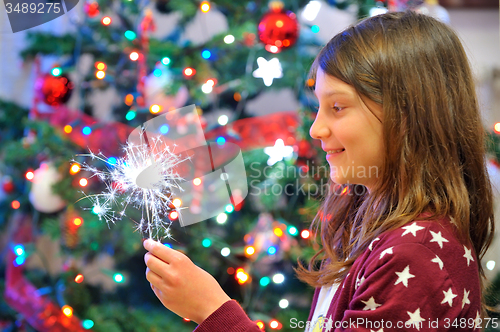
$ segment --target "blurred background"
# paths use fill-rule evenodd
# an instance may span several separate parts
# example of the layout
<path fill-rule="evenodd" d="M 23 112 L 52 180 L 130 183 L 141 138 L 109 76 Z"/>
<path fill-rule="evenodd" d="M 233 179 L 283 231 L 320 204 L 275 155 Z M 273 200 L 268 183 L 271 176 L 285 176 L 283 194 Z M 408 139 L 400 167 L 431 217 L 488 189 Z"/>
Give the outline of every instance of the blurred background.
<path fill-rule="evenodd" d="M 361 18 L 386 12 L 410 9 L 433 16 L 454 28 L 463 42 L 474 71 L 484 126 L 490 137 L 488 167 L 495 190 L 496 211 L 500 211 L 500 48 L 499 3 L 495 0 L 418 0 L 377 2 L 373 0 L 194 1 L 188 0 L 81 0 L 76 3 L 64 2 L 64 12 L 45 23 L 14 33 L 3 1 L 0 5 L 0 243 L 0 331 L 192 331 L 197 325 L 164 309 L 146 281 L 142 235 L 135 227 L 141 212 L 130 208 L 120 221 L 107 224 L 100 210 L 81 197 L 111 189 L 90 172 L 80 167 L 83 162 L 111 172 L 122 156 L 128 134 L 135 128 L 162 113 L 195 104 L 207 141 L 222 146 L 230 141 L 242 148 L 249 193 L 241 203 L 222 206 L 222 212 L 213 218 L 182 228 L 175 208 L 184 206 L 180 200 L 165 217 L 171 236 L 161 242 L 188 255 L 198 265 L 213 275 L 231 298 L 235 298 L 264 331 L 292 331 L 290 319 L 307 320 L 314 290 L 296 279 L 292 269 L 298 260 L 307 261 L 320 248 L 313 243 L 308 230 L 328 180 L 324 151 L 308 136 L 316 102 L 308 88 L 307 72 L 318 50 L 334 35 Z M 496 307 L 500 302 L 500 244 L 497 237 L 482 263 L 489 279 L 488 303 Z M 102 152 L 106 161 L 78 156 L 90 152 Z M 111 188 L 121 194 L 123 183 L 113 182 Z"/>

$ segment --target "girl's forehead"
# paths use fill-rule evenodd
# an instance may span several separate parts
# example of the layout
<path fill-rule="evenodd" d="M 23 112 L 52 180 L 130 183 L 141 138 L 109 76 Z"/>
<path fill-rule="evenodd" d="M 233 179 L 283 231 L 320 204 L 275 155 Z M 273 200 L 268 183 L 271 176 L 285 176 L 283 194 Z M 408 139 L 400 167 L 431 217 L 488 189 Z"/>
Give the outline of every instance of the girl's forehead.
<path fill-rule="evenodd" d="M 314 92 L 317 97 L 319 93 L 324 97 L 329 97 L 334 95 L 341 97 L 350 97 L 358 95 L 355 90 L 352 86 L 333 76 L 326 74 L 319 68 L 316 75 L 316 79 Z"/>

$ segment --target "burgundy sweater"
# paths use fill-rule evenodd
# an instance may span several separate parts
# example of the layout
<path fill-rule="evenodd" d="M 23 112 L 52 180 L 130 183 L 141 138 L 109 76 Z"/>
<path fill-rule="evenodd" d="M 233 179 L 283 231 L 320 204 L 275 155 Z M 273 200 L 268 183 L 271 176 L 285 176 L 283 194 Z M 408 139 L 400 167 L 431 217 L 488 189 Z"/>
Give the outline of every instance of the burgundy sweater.
<path fill-rule="evenodd" d="M 337 290 L 329 307 L 325 320 L 325 327 L 322 331 L 445 331 L 449 330 L 474 331 L 476 327 L 493 326 L 499 322 L 480 319 L 480 285 L 477 262 L 477 258 L 470 243 L 465 245 L 458 241 L 452 219 L 446 218 L 438 221 L 426 222 L 417 220 L 395 230 L 386 232 L 371 242 L 366 252 L 356 259 L 349 273 Z M 196 332 L 253 332 L 261 331 L 234 299 L 223 304 L 195 329 Z M 316 288 L 308 321 L 312 319 L 318 298 L 320 288 Z M 300 329 L 295 321 L 293 326 L 290 321 L 281 323 L 302 330 L 308 322 L 302 322 Z"/>

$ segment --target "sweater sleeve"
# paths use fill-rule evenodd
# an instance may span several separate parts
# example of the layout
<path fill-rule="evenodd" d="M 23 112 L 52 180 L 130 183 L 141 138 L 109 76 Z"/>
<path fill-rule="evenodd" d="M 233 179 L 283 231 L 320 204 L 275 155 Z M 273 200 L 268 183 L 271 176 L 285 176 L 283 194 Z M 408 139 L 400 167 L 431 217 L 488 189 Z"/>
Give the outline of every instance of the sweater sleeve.
<path fill-rule="evenodd" d="M 201 323 L 193 332 L 263 332 L 246 314 L 239 304 L 234 300 L 228 300 Z"/>
<path fill-rule="evenodd" d="M 454 284 L 440 258 L 426 246 L 419 243 L 404 243 L 373 253 L 358 272 L 353 296 L 344 314 L 341 322 L 335 322 L 335 331 L 439 331 L 456 330 L 457 324 L 462 324 L 460 331 L 474 331 L 477 319 L 476 310 L 470 310 L 469 292 L 472 300 L 473 289 L 459 289 Z M 457 259 L 462 255 L 457 253 Z"/>

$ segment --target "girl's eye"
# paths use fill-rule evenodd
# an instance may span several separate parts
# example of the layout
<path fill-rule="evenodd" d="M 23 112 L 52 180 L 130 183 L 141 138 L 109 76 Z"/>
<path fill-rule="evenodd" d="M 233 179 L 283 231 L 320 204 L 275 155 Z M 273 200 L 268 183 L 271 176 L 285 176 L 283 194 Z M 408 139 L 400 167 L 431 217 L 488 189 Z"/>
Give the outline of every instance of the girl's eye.
<path fill-rule="evenodd" d="M 333 109 L 337 112 L 341 111 L 343 108 L 342 107 L 334 106 L 333 105 Z"/>

